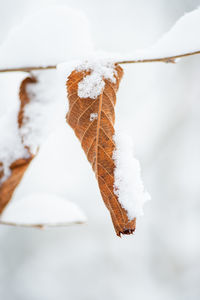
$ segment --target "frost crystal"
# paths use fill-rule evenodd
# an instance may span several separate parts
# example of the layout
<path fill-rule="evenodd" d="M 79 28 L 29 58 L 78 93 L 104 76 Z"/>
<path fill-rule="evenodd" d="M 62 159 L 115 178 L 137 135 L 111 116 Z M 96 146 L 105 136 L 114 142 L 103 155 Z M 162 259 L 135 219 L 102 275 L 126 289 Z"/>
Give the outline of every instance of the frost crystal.
<path fill-rule="evenodd" d="M 90 120 L 91 122 L 98 118 L 98 113 L 91 113 L 90 116 Z"/>

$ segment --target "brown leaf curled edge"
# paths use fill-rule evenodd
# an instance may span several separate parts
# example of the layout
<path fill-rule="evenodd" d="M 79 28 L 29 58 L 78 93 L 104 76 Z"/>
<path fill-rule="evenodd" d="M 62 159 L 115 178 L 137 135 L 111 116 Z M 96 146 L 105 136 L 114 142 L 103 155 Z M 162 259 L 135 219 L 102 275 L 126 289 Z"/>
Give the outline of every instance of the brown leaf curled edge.
<path fill-rule="evenodd" d="M 28 150 L 29 154 L 29 158 L 22 158 L 15 161 L 10 165 L 11 175 L 1 184 L 0 182 L 0 214 L 1 214 L 8 203 L 10 201 L 15 190 L 18 185 L 23 177 L 24 174 L 34 156 L 31 153 L 27 146 L 23 146 Z M 19 130 L 22 127 L 24 118 L 24 108 L 26 104 L 30 102 L 30 101 L 26 88 L 28 83 L 35 83 L 37 79 L 29 77 L 28 77 L 23 80 L 21 84 L 19 93 L 20 103 L 20 108 L 18 114 L 18 126 Z M 3 169 L 0 173 L 0 179 L 2 178 L 4 174 Z M 21 141 L 23 145 L 23 136 L 21 136 Z M 0 166 L 2 166 L 2 162 L 0 162 Z"/>
<path fill-rule="evenodd" d="M 129 220 L 126 210 L 121 205 L 117 197 L 114 192 L 114 174 L 115 164 L 113 160 L 113 152 L 115 149 L 115 144 L 113 140 L 115 116 L 116 93 L 118 89 L 120 81 L 123 75 L 123 70 L 119 65 L 115 66 L 115 74 L 116 82 L 114 83 L 104 78 L 105 85 L 101 94 L 96 99 L 86 98 L 80 98 L 78 95 L 78 84 L 91 72 L 87 71 L 73 71 L 68 78 L 67 82 L 67 86 L 69 105 L 69 110 L 66 117 L 68 124 L 71 126 L 79 140 L 88 160 L 91 164 L 96 176 L 102 197 L 106 206 L 110 212 L 114 227 L 117 235 L 126 234 L 131 234 L 135 231 L 136 223 L 136 219 Z M 96 118 L 91 119 L 91 114 L 95 114 Z"/>

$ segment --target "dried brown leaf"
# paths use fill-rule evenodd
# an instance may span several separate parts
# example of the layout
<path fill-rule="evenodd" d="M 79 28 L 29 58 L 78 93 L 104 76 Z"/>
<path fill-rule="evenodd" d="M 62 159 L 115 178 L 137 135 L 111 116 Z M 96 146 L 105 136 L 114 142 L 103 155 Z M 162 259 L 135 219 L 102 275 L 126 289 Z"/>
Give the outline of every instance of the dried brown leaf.
<path fill-rule="evenodd" d="M 8 203 L 11 199 L 14 192 L 16 188 L 20 182 L 33 157 L 33 156 L 30 151 L 26 146 L 24 146 L 29 152 L 30 156 L 26 159 L 22 158 L 17 160 L 12 163 L 10 167 L 11 171 L 11 175 L 1 184 L 0 185 L 0 214 L 1 214 Z M 26 90 L 27 84 L 36 82 L 35 78 L 27 77 L 27 78 L 23 80 L 21 84 L 19 93 L 20 103 L 20 107 L 18 115 L 18 128 L 20 129 L 23 124 L 24 112 L 24 108 L 26 104 L 30 102 L 30 100 L 28 94 Z M 4 174 L 2 170 L 0 173 L 0 179 L 2 178 Z M 23 142 L 23 137 L 21 137 L 22 139 L 22 144 Z M 2 164 L 0 161 L 0 165 L 2 166 Z"/>
<path fill-rule="evenodd" d="M 118 89 L 120 81 L 123 75 L 123 69 L 117 64 L 115 68 L 116 72 L 116 84 L 104 79 L 105 85 L 101 95 L 95 99 L 87 98 L 80 98 L 78 95 L 78 85 L 81 80 L 91 72 L 85 71 L 73 71 L 68 78 L 67 82 L 67 86 L 69 105 L 69 110 L 67 114 L 67 122 L 73 129 L 80 142 L 83 149 L 95 173 L 103 200 L 111 215 L 115 230 L 117 235 L 124 234 L 130 234 L 134 232 L 136 224 L 136 219 L 129 220 L 126 210 L 121 205 L 117 197 L 114 192 L 114 173 L 115 165 L 112 157 L 115 146 L 113 139 L 114 132 L 115 113 L 114 109 L 116 102 L 116 93 Z M 94 113 L 97 114 L 97 118 L 95 118 L 91 122 L 90 115 Z"/>

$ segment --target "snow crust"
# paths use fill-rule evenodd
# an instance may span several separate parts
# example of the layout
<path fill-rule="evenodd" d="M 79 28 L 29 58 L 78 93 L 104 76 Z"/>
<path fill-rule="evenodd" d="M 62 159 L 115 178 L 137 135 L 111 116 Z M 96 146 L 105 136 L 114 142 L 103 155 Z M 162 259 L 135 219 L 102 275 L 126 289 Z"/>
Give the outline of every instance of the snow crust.
<path fill-rule="evenodd" d="M 133 156 L 133 144 L 131 138 L 125 133 L 118 132 L 114 135 L 113 139 L 116 145 L 116 148 L 113 154 L 113 157 L 116 167 L 114 171 L 114 192 L 118 197 L 119 201 L 124 209 L 126 209 L 128 216 L 130 220 L 143 215 L 143 206 L 146 201 L 150 199 L 150 195 L 145 191 L 141 177 L 141 173 L 139 161 Z"/>
<path fill-rule="evenodd" d="M 21 25 L 12 29 L 3 44 L 0 47 L 0 68 L 12 68 L 34 66 L 42 66 L 55 65 L 62 62 L 86 55 L 93 51 L 93 45 L 91 39 L 88 20 L 83 13 L 63 5 L 62 6 L 54 5 L 41 10 L 37 13 L 30 16 L 23 20 Z"/>
<path fill-rule="evenodd" d="M 1 216 L 0 221 L 13 223 L 23 225 L 31 225 L 52 226 L 67 225 L 67 224 L 79 222 L 82 223 L 86 221 L 86 218 L 82 211 L 77 207 L 77 205 L 55 194 L 35 193 L 36 194 L 31 194 L 17 201 L 11 202 L 8 205 Z"/>

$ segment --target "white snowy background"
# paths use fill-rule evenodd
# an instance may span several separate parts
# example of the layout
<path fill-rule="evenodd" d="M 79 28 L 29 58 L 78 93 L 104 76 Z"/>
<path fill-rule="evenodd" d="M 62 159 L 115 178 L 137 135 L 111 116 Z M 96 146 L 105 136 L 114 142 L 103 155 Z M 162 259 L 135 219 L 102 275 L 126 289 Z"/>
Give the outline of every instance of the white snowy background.
<path fill-rule="evenodd" d="M 200 65 L 200 56 L 183 59 L 177 64 L 151 64 L 131 65 L 124 67 L 125 75 L 118 94 L 117 111 L 121 126 L 129 132 L 134 139 L 136 155 L 140 158 L 145 184 L 153 199 L 144 207 L 144 216 L 137 223 L 137 230 L 134 236 L 119 238 L 115 236 L 110 217 L 102 201 L 92 170 L 70 128 L 55 131 L 46 142 L 28 172 L 23 184 L 24 190 L 53 193 L 63 190 L 61 195 L 79 205 L 88 217 L 87 225 L 77 225 L 73 227 L 39 230 L 18 228 L 0 227 L 0 299 L 11 300 L 48 300 L 61 299 L 84 300 L 93 299 L 140 300 L 149 299 L 196 300 L 200 298 L 200 240 L 199 236 L 200 198 L 199 170 L 200 166 L 200 141 L 199 137 L 200 123 L 200 89 L 199 85 Z M 149 46 L 153 43 L 174 24 L 179 17 L 200 5 L 200 0 L 177 0 L 173 1 L 159 0 L 148 1 L 114 0 L 107 1 L 77 0 L 54 1 L 0 0 L 0 43 L 4 40 L 12 27 L 18 25 L 26 15 L 52 4 L 65 4 L 83 11 L 87 16 L 91 24 L 92 38 L 96 48 L 112 52 L 129 52 Z M 17 74 L 12 74 L 10 81 L 15 85 Z M 5 79 L 1 74 L 0 87 L 4 86 Z M 57 180 L 62 175 L 62 181 Z"/>

